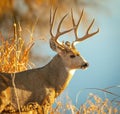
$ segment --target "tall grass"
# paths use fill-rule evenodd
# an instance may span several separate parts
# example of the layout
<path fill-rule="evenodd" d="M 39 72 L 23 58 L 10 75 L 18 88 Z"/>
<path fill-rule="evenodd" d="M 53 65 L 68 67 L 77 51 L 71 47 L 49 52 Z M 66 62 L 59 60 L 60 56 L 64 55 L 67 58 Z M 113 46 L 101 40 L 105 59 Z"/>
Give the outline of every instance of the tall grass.
<path fill-rule="evenodd" d="M 21 32 L 22 32 L 20 24 L 17 28 L 16 23 L 14 23 L 14 37 L 12 38 L 10 38 L 6 40 L 2 35 L 1 33 L 0 36 L 0 44 L 1 42 L 0 49 L 0 72 L 12 73 L 17 72 L 23 71 L 26 70 L 33 65 L 29 60 L 29 54 L 32 47 L 34 43 L 32 36 L 27 44 L 25 43 L 25 39 L 21 37 Z"/>
<path fill-rule="evenodd" d="M 76 106 L 72 103 L 70 98 L 67 98 L 67 102 L 65 103 L 62 102 L 58 100 L 56 103 L 56 106 L 53 108 L 51 108 L 50 114 L 120 114 L 120 102 L 119 100 L 115 101 L 111 100 L 107 98 L 102 98 L 99 96 L 95 94 L 91 93 L 90 93 L 87 98 L 85 102 L 81 105 L 80 106 Z M 69 97 L 68 95 L 67 97 Z"/>

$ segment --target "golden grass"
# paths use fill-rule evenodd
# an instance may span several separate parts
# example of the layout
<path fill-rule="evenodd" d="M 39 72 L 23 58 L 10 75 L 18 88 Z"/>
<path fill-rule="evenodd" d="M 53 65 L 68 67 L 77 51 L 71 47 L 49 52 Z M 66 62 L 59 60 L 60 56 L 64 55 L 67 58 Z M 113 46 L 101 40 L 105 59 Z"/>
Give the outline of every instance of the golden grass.
<path fill-rule="evenodd" d="M 87 99 L 86 103 L 83 104 L 80 108 L 80 112 L 84 114 L 93 114 L 91 113 L 100 114 L 117 114 L 118 111 L 116 107 L 113 106 L 112 102 L 108 99 L 107 98 L 103 100 L 103 99 L 98 96 L 94 94 L 89 94 L 88 101 Z"/>
<path fill-rule="evenodd" d="M 3 37 L 1 33 L 0 36 L 0 44 L 1 42 L 0 49 L 0 72 L 5 72 L 10 73 L 19 72 L 25 70 L 27 70 L 29 66 L 30 67 L 32 65 L 29 61 L 29 56 L 30 50 L 34 43 L 33 39 L 31 37 L 28 43 L 26 44 L 24 39 L 21 36 L 17 35 L 21 33 L 18 33 L 16 28 L 16 24 L 14 24 L 14 37 L 6 40 Z"/>
<path fill-rule="evenodd" d="M 83 104 L 78 108 L 74 105 L 71 103 L 69 103 L 69 101 L 65 104 L 60 101 L 58 101 L 56 102 L 56 106 L 55 108 L 51 108 L 50 114 L 68 114 L 66 113 L 73 114 L 119 114 L 120 112 L 119 108 L 117 106 L 119 105 L 115 106 L 114 107 L 114 102 L 113 102 L 107 98 L 103 99 L 95 94 L 90 93 L 88 97 L 88 98 L 84 104 Z"/>

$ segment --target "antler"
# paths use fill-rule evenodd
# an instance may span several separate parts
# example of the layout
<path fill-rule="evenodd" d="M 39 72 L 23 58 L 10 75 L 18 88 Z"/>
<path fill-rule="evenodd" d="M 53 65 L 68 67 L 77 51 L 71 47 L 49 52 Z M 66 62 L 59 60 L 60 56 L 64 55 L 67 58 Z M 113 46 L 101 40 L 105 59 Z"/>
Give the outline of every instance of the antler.
<path fill-rule="evenodd" d="M 57 30 L 56 35 L 53 35 L 52 31 L 55 18 L 56 12 L 57 12 L 57 8 L 56 8 L 53 14 L 53 18 L 52 15 L 51 9 L 50 11 L 50 36 L 51 34 L 50 45 L 53 50 L 53 46 L 57 46 L 55 44 L 57 44 L 58 47 L 64 49 L 64 46 L 59 42 L 58 41 L 59 36 L 60 36 L 73 30 L 73 28 L 67 30 L 62 32 L 60 31 L 61 25 L 64 20 L 67 16 L 69 14 L 64 15 L 62 19 L 60 21 L 58 25 L 58 26 Z M 54 44 L 52 43 L 56 43 Z"/>
<path fill-rule="evenodd" d="M 78 27 L 81 21 L 83 16 L 84 10 L 82 10 L 80 17 L 77 24 L 75 24 L 75 21 L 73 17 L 73 12 L 71 8 L 71 11 L 72 21 L 74 28 L 75 26 L 74 31 L 76 39 L 72 44 L 72 47 L 74 47 L 76 43 L 83 41 L 98 33 L 99 32 L 99 28 L 97 29 L 98 30 L 92 33 L 89 33 L 89 32 L 91 28 L 94 23 L 95 19 L 93 19 L 87 30 L 85 35 L 83 37 L 79 38 L 78 37 L 77 30 L 78 32 Z"/>

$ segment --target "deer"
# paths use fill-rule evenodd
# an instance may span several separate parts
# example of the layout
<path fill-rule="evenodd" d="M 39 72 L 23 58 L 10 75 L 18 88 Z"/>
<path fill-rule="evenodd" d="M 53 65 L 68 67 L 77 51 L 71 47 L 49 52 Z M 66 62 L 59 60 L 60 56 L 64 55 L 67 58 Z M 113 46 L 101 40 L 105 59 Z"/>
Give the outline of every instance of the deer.
<path fill-rule="evenodd" d="M 74 18 L 73 12 L 71 9 L 71 20 L 73 27 L 67 30 L 61 31 L 61 26 L 68 14 L 64 15 L 59 22 L 56 34 L 53 34 L 53 27 L 57 10 L 56 8 L 53 12 L 50 9 L 50 35 L 51 37 L 49 41 L 50 47 L 51 49 L 57 53 L 52 59 L 49 63 L 42 67 L 38 68 L 30 69 L 25 71 L 13 73 L 14 74 L 8 73 L 0 72 L 0 113 L 2 113 L 3 112 L 5 107 L 11 103 L 13 104 L 16 109 L 18 109 L 17 100 L 12 82 L 13 74 L 15 75 L 14 83 L 15 83 L 17 95 L 20 106 L 22 106 L 26 105 L 31 102 L 37 102 L 41 107 L 42 113 L 40 111 L 40 114 L 47 114 L 48 113 L 50 108 L 54 102 L 55 98 L 57 98 L 65 89 L 68 85 L 74 74 L 77 69 L 80 69 L 85 70 L 89 65 L 87 61 L 81 56 L 79 51 L 76 49 L 75 45 L 91 37 L 99 32 L 99 27 L 95 32 L 89 33 L 89 32 L 94 23 L 95 19 L 93 19 L 88 28 L 84 36 L 80 37 L 78 35 L 78 29 L 84 13 L 83 9 L 78 20 L 77 25 Z M 75 36 L 75 40 L 71 43 L 68 41 L 64 42 L 60 42 L 58 39 L 63 35 L 68 33 L 71 32 L 72 30 Z"/>

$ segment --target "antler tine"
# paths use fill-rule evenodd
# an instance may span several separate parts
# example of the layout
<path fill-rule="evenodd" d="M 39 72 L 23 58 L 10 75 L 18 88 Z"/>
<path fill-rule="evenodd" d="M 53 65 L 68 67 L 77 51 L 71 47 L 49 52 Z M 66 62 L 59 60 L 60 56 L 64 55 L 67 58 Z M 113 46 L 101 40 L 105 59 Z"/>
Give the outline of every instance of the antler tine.
<path fill-rule="evenodd" d="M 50 33 L 53 38 L 54 36 L 52 32 L 52 30 L 53 26 L 56 13 L 57 9 L 58 8 L 56 8 L 53 14 L 53 19 L 52 16 L 52 12 L 50 8 Z"/>
<path fill-rule="evenodd" d="M 74 28 L 74 27 L 69 29 L 62 32 L 60 32 L 60 30 L 62 23 L 68 15 L 68 13 L 65 15 L 64 15 L 60 21 L 60 22 L 58 26 L 56 37 L 56 41 L 57 40 L 59 36 L 69 32 L 73 30 Z"/>
<path fill-rule="evenodd" d="M 71 8 L 71 10 L 72 21 L 74 28 L 75 26 L 74 31 L 76 40 L 79 39 L 78 36 L 77 32 L 79 24 L 80 24 L 82 17 L 83 17 L 84 9 L 82 11 L 79 19 L 77 24 L 75 24 L 75 21 L 73 17 L 73 12 Z"/>
<path fill-rule="evenodd" d="M 58 26 L 57 33 L 60 33 L 60 28 L 62 23 L 67 16 L 69 14 L 67 13 L 61 20 Z"/>

